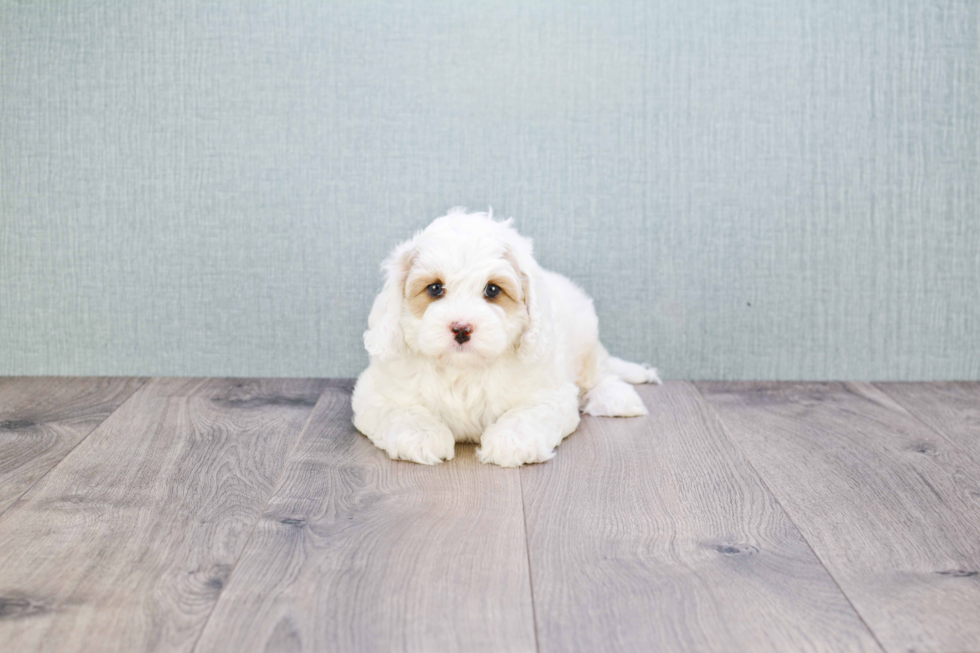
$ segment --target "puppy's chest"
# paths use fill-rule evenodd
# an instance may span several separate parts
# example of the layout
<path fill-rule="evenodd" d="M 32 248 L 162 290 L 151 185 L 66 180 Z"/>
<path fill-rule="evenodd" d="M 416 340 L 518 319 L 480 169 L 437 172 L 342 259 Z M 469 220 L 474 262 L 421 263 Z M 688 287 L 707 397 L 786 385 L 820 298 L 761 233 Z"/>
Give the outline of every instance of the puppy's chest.
<path fill-rule="evenodd" d="M 440 374 L 428 379 L 422 400 L 425 406 L 435 414 L 452 430 L 458 441 L 468 441 L 477 442 L 485 429 L 511 407 L 506 393 L 482 376 L 465 374 Z"/>

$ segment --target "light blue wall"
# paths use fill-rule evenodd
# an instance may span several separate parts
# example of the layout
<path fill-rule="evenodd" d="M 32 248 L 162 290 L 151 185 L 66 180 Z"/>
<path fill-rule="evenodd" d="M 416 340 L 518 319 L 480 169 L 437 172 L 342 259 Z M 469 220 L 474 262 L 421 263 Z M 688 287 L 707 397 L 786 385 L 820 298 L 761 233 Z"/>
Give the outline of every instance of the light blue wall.
<path fill-rule="evenodd" d="M 385 250 L 455 204 L 492 208 L 534 237 L 541 262 L 572 277 L 595 296 L 606 344 L 618 355 L 659 364 L 668 378 L 980 378 L 980 4 L 974 0 L 556 2 L 498 1 L 302 2 L 0 1 L 0 374 L 355 375 L 366 362 L 360 339 Z"/>

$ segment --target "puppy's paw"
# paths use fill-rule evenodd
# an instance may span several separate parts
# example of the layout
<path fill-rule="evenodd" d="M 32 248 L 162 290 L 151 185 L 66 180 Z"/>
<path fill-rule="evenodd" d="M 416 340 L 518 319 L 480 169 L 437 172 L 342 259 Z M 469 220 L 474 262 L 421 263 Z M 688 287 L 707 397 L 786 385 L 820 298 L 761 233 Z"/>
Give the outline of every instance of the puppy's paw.
<path fill-rule="evenodd" d="M 429 465 L 437 464 L 454 458 L 455 439 L 451 431 L 444 424 L 406 424 L 402 423 L 385 435 L 382 448 L 386 451 L 390 458 L 404 460 Z"/>
<path fill-rule="evenodd" d="M 478 459 L 483 463 L 490 463 L 505 467 L 518 467 L 524 464 L 537 463 L 549 460 L 554 456 L 554 448 L 548 444 L 547 439 L 534 432 L 526 432 L 512 426 L 493 425 L 481 436 L 481 446 L 476 452 Z"/>
<path fill-rule="evenodd" d="M 643 364 L 643 368 L 645 369 L 646 373 L 646 378 L 645 383 L 651 383 L 657 385 L 662 385 L 662 381 L 659 375 L 657 368 L 650 366 L 646 364 Z"/>
<path fill-rule="evenodd" d="M 615 357 L 610 356 L 605 364 L 605 371 L 609 372 L 630 384 L 642 384 L 651 383 L 659 385 L 662 384 L 657 368 L 645 364 L 629 362 Z"/>
<path fill-rule="evenodd" d="M 586 404 L 583 412 L 596 416 L 629 417 L 647 415 L 648 411 L 634 388 L 626 382 L 614 377 L 606 377 L 586 394 Z"/>

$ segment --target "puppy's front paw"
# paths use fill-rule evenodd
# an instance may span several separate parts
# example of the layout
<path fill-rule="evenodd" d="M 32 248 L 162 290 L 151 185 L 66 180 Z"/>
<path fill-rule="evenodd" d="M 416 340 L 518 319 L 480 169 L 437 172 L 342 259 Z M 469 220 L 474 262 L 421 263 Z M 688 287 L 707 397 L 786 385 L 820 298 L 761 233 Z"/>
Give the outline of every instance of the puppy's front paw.
<path fill-rule="evenodd" d="M 390 458 L 410 461 L 422 464 L 432 465 L 454 458 L 455 439 L 451 431 L 444 424 L 406 424 L 402 423 L 387 433 L 384 438 L 383 447 Z"/>
<path fill-rule="evenodd" d="M 542 435 L 510 426 L 494 425 L 483 434 L 480 447 L 476 452 L 479 460 L 483 463 L 491 463 L 506 467 L 517 467 L 524 464 L 544 462 L 551 459 L 554 455 L 554 449 Z"/>

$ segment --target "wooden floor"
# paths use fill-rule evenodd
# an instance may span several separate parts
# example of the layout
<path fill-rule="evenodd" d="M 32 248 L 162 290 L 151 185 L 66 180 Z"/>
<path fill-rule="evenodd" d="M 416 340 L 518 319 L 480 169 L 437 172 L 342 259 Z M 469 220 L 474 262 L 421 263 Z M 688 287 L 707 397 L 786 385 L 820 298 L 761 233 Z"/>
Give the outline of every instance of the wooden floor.
<path fill-rule="evenodd" d="M 645 651 L 980 651 L 980 384 L 756 383 L 670 383 L 640 388 L 651 415 L 632 419 L 586 418 L 551 462 L 516 470 L 480 465 L 471 446 L 458 446 L 456 459 L 434 468 L 389 460 L 350 426 L 350 382 L 329 380 L 0 378 L 0 650 L 7 651 Z"/>

